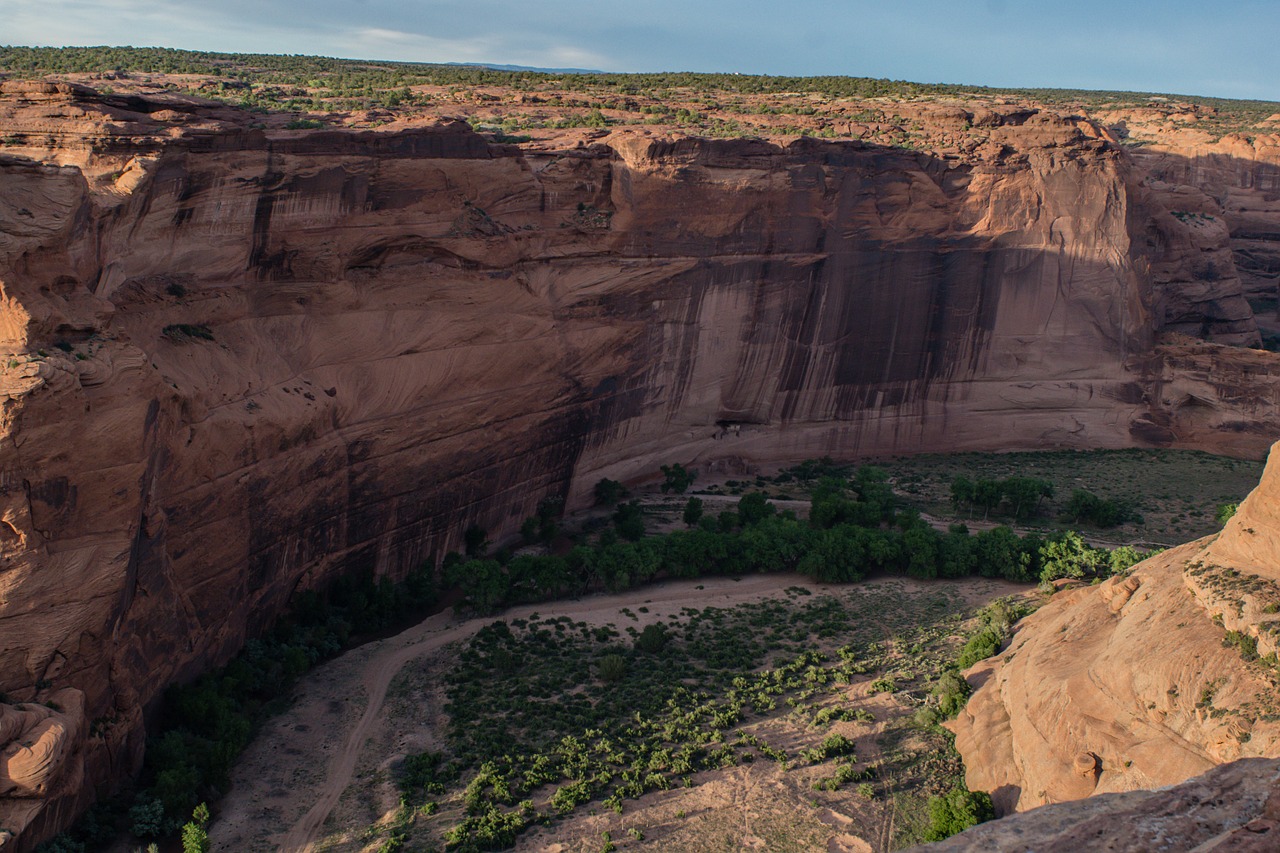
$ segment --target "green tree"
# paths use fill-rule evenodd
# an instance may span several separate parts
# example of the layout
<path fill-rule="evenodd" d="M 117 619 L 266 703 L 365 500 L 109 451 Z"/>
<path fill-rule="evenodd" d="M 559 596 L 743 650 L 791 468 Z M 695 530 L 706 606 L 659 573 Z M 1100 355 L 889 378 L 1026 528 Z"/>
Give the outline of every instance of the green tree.
<path fill-rule="evenodd" d="M 163 802 L 158 799 L 140 797 L 130 809 L 129 814 L 132 824 L 130 831 L 140 838 L 155 838 L 165 833 L 166 829 L 165 811 Z"/>
<path fill-rule="evenodd" d="M 902 545 L 907 563 L 907 572 L 910 576 L 923 579 L 929 579 L 938 577 L 938 545 L 939 535 L 932 527 L 924 523 L 914 525 L 905 532 L 902 538 Z"/>
<path fill-rule="evenodd" d="M 868 541 L 870 534 L 862 529 L 849 525 L 843 525 L 814 534 L 811 546 L 797 564 L 797 571 L 818 581 L 844 583 L 862 579 L 868 556 Z"/>
<path fill-rule="evenodd" d="M 958 510 L 963 506 L 971 504 L 976 500 L 975 484 L 967 476 L 957 475 L 952 481 L 950 489 L 951 493 L 951 502 L 954 509 Z"/>
<path fill-rule="evenodd" d="M 614 506 L 626 496 L 627 491 L 620 482 L 605 478 L 597 482 L 594 488 L 594 496 L 596 505 L 603 506 Z"/>
<path fill-rule="evenodd" d="M 209 853 L 210 843 L 206 829 L 209 818 L 209 811 L 206 804 L 202 803 L 193 811 L 192 821 L 184 825 L 182 829 L 182 835 L 183 853 Z"/>
<path fill-rule="evenodd" d="M 642 508 L 638 501 L 634 500 L 623 504 L 619 504 L 614 515 L 614 523 L 619 535 L 628 540 L 637 541 L 645 535 L 645 527 Z"/>
<path fill-rule="evenodd" d="M 464 532 L 464 548 L 467 556 L 476 557 L 483 556 L 488 547 L 487 532 L 476 524 L 471 524 Z"/>
<path fill-rule="evenodd" d="M 468 604 L 475 609 L 482 612 L 492 611 L 505 601 L 508 594 L 510 581 L 504 567 L 494 559 L 475 559 L 468 561 L 454 563 L 446 573 L 446 583 L 460 588 Z"/>
<path fill-rule="evenodd" d="M 1120 574 L 1137 563 L 1150 557 L 1153 552 L 1142 551 L 1132 546 L 1122 545 L 1112 550 L 1109 555 L 1110 574 Z"/>
<path fill-rule="evenodd" d="M 1002 525 L 979 533 L 974 537 L 975 567 L 978 573 L 985 577 L 1001 577 L 1007 580 L 1018 582 L 1027 582 L 1033 580 L 1032 569 L 1032 556 L 1023 548 L 1023 540 L 1009 527 Z"/>
<path fill-rule="evenodd" d="M 1219 524 L 1224 525 L 1235 515 L 1238 510 L 1239 504 L 1234 502 L 1220 505 L 1217 510 L 1215 518 Z"/>
<path fill-rule="evenodd" d="M 1001 485 L 1003 493 L 1013 507 L 1013 516 L 1018 519 L 1025 519 L 1035 515 L 1043 498 L 1052 496 L 1054 490 L 1051 482 L 1042 479 L 1018 476 L 1005 479 Z"/>
<path fill-rule="evenodd" d="M 759 523 L 776 512 L 776 508 L 773 504 L 768 502 L 765 494 L 761 492 L 751 492 L 740 499 L 737 506 L 737 511 L 739 523 L 744 526 L 752 526 Z"/>
<path fill-rule="evenodd" d="M 1086 490 L 1078 489 L 1073 491 L 1072 495 L 1068 502 L 1065 515 L 1074 523 L 1088 521 L 1100 527 L 1113 527 L 1129 521 L 1140 521 L 1141 519 L 1127 501 L 1115 499 L 1104 499 Z"/>
<path fill-rule="evenodd" d="M 660 488 L 663 493 L 683 494 L 694 481 L 697 475 L 697 471 L 688 469 L 677 462 L 669 466 L 663 465 L 660 469 L 665 478 Z"/>
<path fill-rule="evenodd" d="M 1004 497 L 1003 484 L 999 481 L 987 478 L 979 478 L 974 485 L 974 502 L 984 510 L 984 520 L 991 511 L 997 507 Z"/>
<path fill-rule="evenodd" d="M 973 573 L 977 565 L 977 543 L 964 524 L 953 524 L 946 535 L 939 538 L 937 558 L 938 560 L 937 575 L 943 578 L 959 578 L 968 576 Z"/>
<path fill-rule="evenodd" d="M 704 509 L 702 500 L 697 497 L 690 497 L 684 508 L 682 519 L 686 526 L 693 527 L 697 525 L 702 517 Z"/>
<path fill-rule="evenodd" d="M 1110 568 L 1110 558 L 1106 551 L 1090 547 L 1076 531 L 1067 531 L 1048 540 L 1041 548 L 1042 567 L 1040 580 L 1047 583 L 1060 578 L 1071 578 L 1078 579 L 1103 573 Z"/>

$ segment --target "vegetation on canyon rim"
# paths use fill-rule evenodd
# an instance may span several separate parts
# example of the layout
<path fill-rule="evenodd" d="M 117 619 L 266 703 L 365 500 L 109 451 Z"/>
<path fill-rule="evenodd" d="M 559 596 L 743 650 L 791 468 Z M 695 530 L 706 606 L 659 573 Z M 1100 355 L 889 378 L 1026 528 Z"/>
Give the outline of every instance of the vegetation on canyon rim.
<path fill-rule="evenodd" d="M 940 532 L 914 508 L 927 496 L 907 459 L 854 469 L 828 460 L 812 460 L 770 477 L 725 482 L 686 499 L 698 473 L 677 464 L 664 467 L 662 481 L 684 528 L 650 535 L 645 525 L 655 508 L 629 498 L 623 485 L 604 479 L 594 489 L 600 508 L 562 554 L 515 553 L 505 547 L 490 555 L 485 531 L 473 526 L 464 538 L 469 555 L 448 554 L 441 575 L 476 613 L 598 590 L 624 590 L 655 579 L 793 570 L 826 583 L 853 583 L 872 572 L 926 579 L 975 575 L 1025 582 L 1062 577 L 1101 577 L 1124 569 L 1142 556 L 1136 549 L 1096 550 L 1071 530 L 1019 535 L 1003 524 L 971 534 L 961 523 Z M 696 611 L 631 637 L 558 621 L 493 629 L 477 639 L 479 659 L 498 669 L 541 648 L 550 662 L 592 661 L 573 673 L 593 672 L 582 695 L 552 672 L 521 695 L 524 711 L 549 711 L 545 722 L 513 727 L 508 737 L 482 743 L 460 739 L 493 726 L 457 724 L 453 754 L 413 759 L 407 773 L 423 762 L 464 788 L 509 752 L 513 758 L 486 772 L 511 789 L 533 791 L 542 783 L 512 781 L 532 762 L 545 774 L 578 767 L 545 756 L 559 741 L 521 740 L 516 730 L 559 732 L 558 739 L 621 725 L 613 705 L 586 698 L 608 687 L 629 699 L 622 707 L 647 709 L 647 732 L 665 731 L 673 716 L 705 721 L 730 706 L 722 729 L 690 729 L 667 745 L 613 742 L 615 772 L 549 779 L 567 790 L 553 807 L 522 808 L 493 784 L 448 831 L 460 846 L 491 847 L 571 803 L 607 802 L 611 807 L 660 785 L 680 784 L 697 769 L 771 755 L 756 743 L 717 753 L 735 724 L 782 702 L 813 703 L 812 689 L 842 684 L 839 672 L 853 665 L 827 642 L 841 624 L 856 635 L 860 619 L 844 605 L 800 606 L 794 602 L 718 617 Z M 227 668 L 170 691 L 127 824 L 140 837 L 172 834 L 188 819 L 194 806 L 225 789 L 230 768 L 260 722 L 287 701 L 288 686 L 312 666 L 358 640 L 407 623 L 431 610 L 439 599 L 437 575 L 426 565 L 399 584 L 367 577 L 341 580 L 325 592 L 306 591 L 271 633 L 250 643 Z M 914 723 L 928 728 L 962 708 L 969 687 L 955 672 L 997 651 L 1021 612 L 1002 605 L 982 613 L 966 643 L 954 649 L 955 622 L 940 625 L 908 613 L 899 633 L 934 624 L 934 640 L 949 648 L 926 667 L 914 641 L 893 646 L 910 650 L 900 665 L 915 674 L 906 679 L 873 650 L 855 654 L 886 688 L 908 684 L 921 709 Z M 1054 504 L 1052 480 L 1028 476 L 1034 486 L 1009 480 L 975 461 L 973 481 L 994 481 L 1001 497 L 980 509 L 958 499 L 951 508 L 957 513 L 1049 523 L 1072 502 Z M 1100 491 L 1111 454 L 1037 454 L 1037 463 L 1019 466 L 1031 475 L 1070 462 L 1074 482 Z M 97 810 L 78 832 L 49 846 L 54 851 L 89 849 L 122 826 L 109 805 Z M 545 501 L 523 527 L 524 540 L 566 543 L 558 501 Z M 449 785 L 436 777 L 405 794 L 420 809 L 437 809 Z M 659 749 L 675 755 L 683 748 L 685 763 L 639 774 L 637 762 Z M 945 823 L 974 803 L 936 790 L 938 822 Z M 847 759 L 829 771 L 833 791 L 867 772 Z M 771 503 L 798 495 L 810 499 L 809 519 L 801 520 Z M 459 721 L 464 707 L 483 705 L 486 713 L 510 713 L 510 700 L 455 701 Z M 707 514 L 700 506 L 727 492 L 739 492 L 732 509 Z M 773 695 L 758 680 L 763 664 L 786 673 Z M 741 628 L 757 617 L 767 633 L 746 641 Z M 819 683 L 789 684 L 813 667 L 826 671 Z M 810 709 L 828 722 L 850 712 L 833 706 Z M 923 838 L 930 830 L 923 806 L 911 836 Z M 1021 492 L 1035 493 L 1039 516 L 1019 503 Z M 948 490 L 961 475 L 942 472 L 935 486 Z M 1216 500 L 1222 481 L 1207 475 L 1208 501 Z M 569 701 L 545 702 L 546 692 L 579 696 Z M 653 679 L 686 692 L 675 694 L 653 688 Z M 933 747 L 950 756 L 949 742 L 940 734 Z M 469 679 L 458 676 L 450 684 L 462 696 Z M 932 617 L 957 619 L 954 608 L 941 608 Z M 512 638 L 490 648 L 492 637 L 506 630 Z M 1203 455 L 1188 455 L 1185 465 L 1200 467 Z M 511 666 L 535 674 L 538 667 Z"/>
<path fill-rule="evenodd" d="M 797 77 L 701 73 L 573 74 L 498 70 L 479 67 L 350 60 L 319 57 L 214 53 L 157 48 L 103 47 L 41 48 L 0 45 L 0 72 L 25 78 L 53 74 L 162 74 L 177 78 L 195 94 L 262 111 L 298 113 L 297 130 L 324 125 L 302 113 L 320 115 L 361 110 L 409 111 L 432 103 L 433 96 L 418 87 L 444 87 L 446 98 L 493 98 L 476 90 L 494 86 L 542 98 L 561 115 L 541 120 L 517 103 L 484 120 L 498 123 L 489 129 L 505 134 L 535 127 L 602 127 L 612 124 L 664 124 L 711 136 L 744 136 L 766 131 L 778 135 L 848 136 L 850 131 L 834 126 L 809 127 L 806 122 L 757 124 L 752 117 L 785 115 L 821 119 L 825 116 L 860 122 L 905 123 L 886 104 L 862 106 L 850 113 L 810 102 L 808 98 L 895 101 L 965 97 L 1016 98 L 1067 108 L 1151 107 L 1154 99 L 1148 93 L 1037 89 L 1008 89 L 837 76 Z M 1172 95 L 1209 109 L 1205 124 L 1216 134 L 1253 131 L 1279 109 L 1275 103 Z M 905 127 L 898 144 L 913 145 L 911 129 Z M 98 84 L 110 92 L 109 80 Z"/>

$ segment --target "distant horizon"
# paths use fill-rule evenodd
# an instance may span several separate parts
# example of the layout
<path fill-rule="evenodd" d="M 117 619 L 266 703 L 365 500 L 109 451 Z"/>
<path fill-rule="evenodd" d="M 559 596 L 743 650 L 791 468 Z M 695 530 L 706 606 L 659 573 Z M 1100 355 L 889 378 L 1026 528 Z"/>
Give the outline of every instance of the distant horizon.
<path fill-rule="evenodd" d="M 482 68 L 497 71 L 538 73 L 543 74 L 622 75 L 697 74 L 726 76 L 789 78 L 842 78 L 888 80 L 916 85 L 982 89 L 996 92 L 1035 91 L 1088 92 L 1099 94 L 1121 94 L 1180 98 L 1249 101 L 1280 104 L 1280 95 L 1274 98 L 1239 97 L 1201 92 L 1179 92 L 1170 90 L 1098 88 L 1057 85 L 1041 85 L 1021 84 L 999 85 L 969 81 L 932 80 L 890 77 L 876 74 L 824 73 L 786 74 L 747 71 L 701 70 L 682 68 L 651 69 L 620 71 L 595 68 L 534 66 L 483 60 L 402 59 L 368 56 L 347 56 L 319 53 L 268 51 L 247 51 L 183 47 L 158 44 L 22 44 L 0 42 L 0 48 L 67 49 L 171 50 L 213 55 L 297 57 L 360 63 Z"/>
<path fill-rule="evenodd" d="M 4 40 L 12 44 L 63 47 L 140 44 L 210 52 L 324 56 L 371 61 L 505 65 L 558 69 L 597 69 L 606 73 L 653 73 L 645 69 L 666 68 L 692 72 L 778 76 L 844 76 L 999 88 L 1184 93 L 1200 97 L 1280 101 L 1280 51 L 1274 50 L 1274 34 L 1280 31 L 1280 5 L 1271 0 L 1236 0 L 1222 8 L 1188 0 L 1078 0 L 1068 8 L 1007 0 L 976 0 L 961 12 L 948 0 L 903 0 L 890 6 L 857 0 L 836 5 L 800 0 L 783 9 L 761 0 L 705 0 L 697 4 L 663 0 L 617 7 L 577 0 L 544 0 L 537 4 L 495 0 L 471 0 L 466 4 L 436 0 L 275 0 L 269 4 L 247 0 L 94 0 L 8 0 Z"/>

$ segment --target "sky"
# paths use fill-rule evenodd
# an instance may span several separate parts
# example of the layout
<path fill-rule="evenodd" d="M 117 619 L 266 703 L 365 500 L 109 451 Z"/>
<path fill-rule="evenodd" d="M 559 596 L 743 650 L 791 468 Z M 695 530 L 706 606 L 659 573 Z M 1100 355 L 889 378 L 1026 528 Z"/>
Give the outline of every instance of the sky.
<path fill-rule="evenodd" d="M 427 62 L 478 62 L 623 71 L 703 71 L 785 75 L 845 75 L 992 86 L 1108 89 L 1280 100 L 1280 3 L 1275 0 L 889 0 L 771 0 L 521 0 L 44 0 L 0 0 L 0 43 L 19 45 L 114 45 L 159 46 L 215 51 L 281 53 Z"/>

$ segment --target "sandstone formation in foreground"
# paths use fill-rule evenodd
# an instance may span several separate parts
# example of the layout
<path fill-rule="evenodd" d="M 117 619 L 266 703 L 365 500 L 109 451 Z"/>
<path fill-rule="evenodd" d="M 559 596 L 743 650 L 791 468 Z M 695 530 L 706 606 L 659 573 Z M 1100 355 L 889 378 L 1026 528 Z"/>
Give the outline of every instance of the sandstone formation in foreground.
<path fill-rule="evenodd" d="M 1220 766 L 1181 784 L 1153 791 L 1104 794 L 1081 801 L 1046 806 L 972 828 L 945 841 L 911 848 L 910 853 L 1075 853 L 1097 850 L 1132 851 L 1194 851 L 1198 853 L 1271 853 L 1280 848 L 1280 760 L 1252 758 Z"/>
<path fill-rule="evenodd" d="M 1274 448 L 1261 481 L 1220 535 L 1166 551 L 1137 565 L 1127 576 L 1055 595 L 1051 602 L 1021 622 L 1006 652 L 977 665 L 966 674 L 977 689 L 955 725 L 971 788 L 992 791 L 999 811 L 1005 813 L 1107 793 L 1171 785 L 1238 758 L 1280 756 L 1280 677 L 1275 664 L 1280 628 L 1280 453 Z"/>

